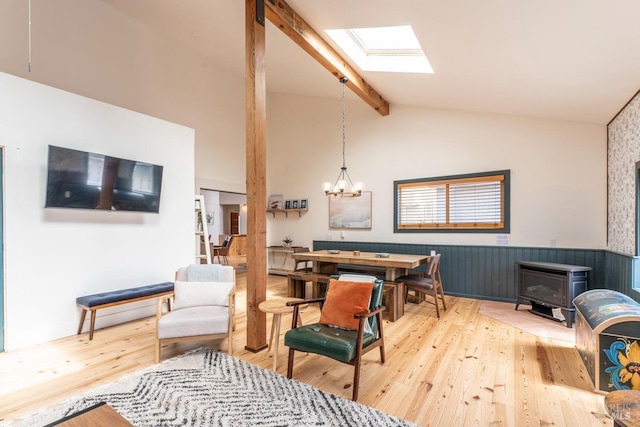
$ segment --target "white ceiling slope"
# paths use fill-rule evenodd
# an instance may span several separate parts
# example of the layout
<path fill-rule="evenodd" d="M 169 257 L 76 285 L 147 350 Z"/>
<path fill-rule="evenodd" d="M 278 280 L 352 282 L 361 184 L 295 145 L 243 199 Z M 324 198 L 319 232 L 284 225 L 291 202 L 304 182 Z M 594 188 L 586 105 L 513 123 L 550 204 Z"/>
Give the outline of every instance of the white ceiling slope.
<path fill-rule="evenodd" d="M 296 11 L 331 44 L 325 29 L 411 25 L 436 74 L 404 74 L 364 72 L 351 64 L 391 105 L 403 105 L 516 115 L 606 124 L 640 88 L 640 31 L 637 20 L 640 15 L 640 0 L 493 0 L 479 1 L 457 0 L 288 0 L 289 5 Z M 244 76 L 244 0 L 103 0 L 208 57 L 217 64 L 240 76 Z M 268 22 L 267 27 L 267 83 L 269 91 L 327 97 L 341 97 L 338 81 Z"/>

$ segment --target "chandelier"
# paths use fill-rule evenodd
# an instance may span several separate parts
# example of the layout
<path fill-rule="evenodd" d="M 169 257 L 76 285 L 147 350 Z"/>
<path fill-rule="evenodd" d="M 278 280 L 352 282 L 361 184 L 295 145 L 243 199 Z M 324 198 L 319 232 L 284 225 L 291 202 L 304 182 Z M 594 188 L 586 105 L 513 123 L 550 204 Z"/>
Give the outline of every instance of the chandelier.
<path fill-rule="evenodd" d="M 357 197 L 361 195 L 364 185 L 362 182 L 353 183 L 347 171 L 345 160 L 345 147 L 346 143 L 345 130 L 345 114 L 346 110 L 345 105 L 345 88 L 348 78 L 342 77 L 339 82 L 342 83 L 342 147 L 342 166 L 334 185 L 330 182 L 325 182 L 321 185 L 327 196 L 346 197 Z"/>

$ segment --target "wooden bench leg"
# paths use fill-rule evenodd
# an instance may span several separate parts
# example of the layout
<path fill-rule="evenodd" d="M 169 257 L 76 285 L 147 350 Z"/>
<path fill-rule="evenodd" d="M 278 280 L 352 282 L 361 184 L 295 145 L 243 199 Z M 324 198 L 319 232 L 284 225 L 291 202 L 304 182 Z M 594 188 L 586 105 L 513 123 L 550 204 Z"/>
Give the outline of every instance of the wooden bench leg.
<path fill-rule="evenodd" d="M 95 326 L 96 310 L 91 308 L 89 308 L 89 309 L 91 313 L 90 317 L 90 321 L 89 340 L 92 340 Z M 78 331 L 77 333 L 79 336 L 82 332 L 82 330 L 86 316 L 87 310 L 88 309 L 84 308 L 82 310 Z"/>
<path fill-rule="evenodd" d="M 90 331 L 89 336 L 89 340 L 92 340 L 93 338 L 94 330 L 95 326 L 95 322 L 96 314 L 97 310 L 93 310 L 92 308 L 91 312 Z"/>
<path fill-rule="evenodd" d="M 86 315 L 87 310 L 85 309 L 83 309 L 81 315 L 79 326 L 77 334 L 80 335 L 82 332 L 82 330 L 84 322 Z"/>
<path fill-rule="evenodd" d="M 296 297 L 304 299 L 306 299 L 306 285 L 307 281 L 303 279 L 302 280 L 298 280 L 296 284 Z"/>
<path fill-rule="evenodd" d="M 385 311 L 388 315 L 388 319 L 392 322 L 396 321 L 398 317 L 397 309 L 396 296 L 396 286 L 393 284 L 385 284 L 383 292 L 384 299 Z"/>
<path fill-rule="evenodd" d="M 328 281 L 323 280 L 315 279 L 312 284 L 312 297 L 315 298 L 321 298 L 325 296 L 326 294 L 326 290 L 328 285 Z"/>
<path fill-rule="evenodd" d="M 395 295 L 396 315 L 396 319 L 397 319 L 403 316 L 405 312 L 405 308 L 404 306 L 405 302 L 403 296 L 405 292 L 405 286 L 403 282 L 398 282 L 400 283 L 395 283 Z"/>
<path fill-rule="evenodd" d="M 306 293 L 306 280 L 298 276 L 293 277 L 289 276 L 287 280 L 287 296 L 292 297 L 305 299 Z"/>
<path fill-rule="evenodd" d="M 293 279 L 290 277 L 288 277 L 287 282 L 287 296 L 289 297 L 293 297 L 294 295 L 294 286 Z"/>

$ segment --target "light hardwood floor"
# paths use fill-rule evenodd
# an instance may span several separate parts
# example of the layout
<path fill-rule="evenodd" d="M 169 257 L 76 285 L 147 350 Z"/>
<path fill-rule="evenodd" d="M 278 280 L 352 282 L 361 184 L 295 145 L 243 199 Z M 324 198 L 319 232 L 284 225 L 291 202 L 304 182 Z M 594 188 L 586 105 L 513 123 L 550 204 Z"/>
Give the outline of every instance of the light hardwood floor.
<path fill-rule="evenodd" d="M 589 378 L 574 347 L 568 342 L 537 337 L 478 313 L 480 300 L 448 297 L 448 311 L 437 321 L 434 305 L 424 302 L 420 305 L 407 304 L 405 316 L 395 322 L 384 321 L 385 342 L 387 362 L 380 365 L 378 350 L 365 355 L 362 370 L 359 402 L 424 426 L 587 426 L 613 425 L 603 406 L 603 396 L 592 392 Z M 154 318 L 147 318 L 95 331 L 94 341 L 88 341 L 88 334 L 68 337 L 33 347 L 0 354 L 0 420 L 14 419 L 23 413 L 53 405 L 65 397 L 74 395 L 100 384 L 113 381 L 127 373 L 153 364 Z M 297 353 L 293 378 L 345 398 L 350 398 L 353 367 L 319 356 Z M 245 274 L 239 273 L 237 327 L 234 342 L 235 356 L 267 369 L 272 369 L 272 355 L 265 350 L 255 354 L 245 350 L 246 318 L 245 314 L 246 292 Z M 172 344 L 162 349 L 163 360 L 204 344 L 226 351 L 227 343 Z M 267 298 L 286 296 L 286 279 L 279 276 L 269 276 Z M 286 376 L 287 348 L 281 342 L 277 372 Z M 309 307 L 302 315 L 304 323 L 317 319 L 318 311 Z M 282 331 L 289 329 L 292 316 L 283 315 Z M 267 315 L 267 325 L 270 329 L 271 315 Z"/>

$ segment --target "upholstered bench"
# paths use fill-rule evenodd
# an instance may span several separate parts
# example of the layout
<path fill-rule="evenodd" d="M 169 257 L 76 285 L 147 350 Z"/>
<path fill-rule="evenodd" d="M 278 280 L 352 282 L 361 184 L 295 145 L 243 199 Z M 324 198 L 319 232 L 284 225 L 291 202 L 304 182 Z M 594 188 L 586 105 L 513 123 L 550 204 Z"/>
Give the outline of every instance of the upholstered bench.
<path fill-rule="evenodd" d="M 82 310 L 78 332 L 78 334 L 81 334 L 87 311 L 91 311 L 91 317 L 89 335 L 89 340 L 92 340 L 94 331 L 95 323 L 96 311 L 100 309 L 152 298 L 156 298 L 173 293 L 174 287 L 174 282 L 165 282 L 156 284 L 119 290 L 110 291 L 101 293 L 78 297 L 75 301 Z"/>

